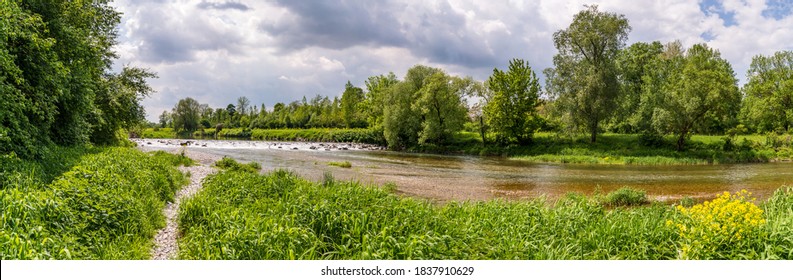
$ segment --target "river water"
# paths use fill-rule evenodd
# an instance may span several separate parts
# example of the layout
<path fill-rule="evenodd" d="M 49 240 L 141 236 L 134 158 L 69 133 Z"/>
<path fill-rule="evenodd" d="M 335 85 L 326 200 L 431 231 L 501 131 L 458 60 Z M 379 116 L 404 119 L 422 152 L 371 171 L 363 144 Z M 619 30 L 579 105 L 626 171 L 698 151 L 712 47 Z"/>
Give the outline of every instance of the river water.
<path fill-rule="evenodd" d="M 321 146 L 317 143 L 204 140 L 197 140 L 189 144 L 186 149 L 222 156 L 229 156 L 241 161 L 255 161 L 261 163 L 264 170 L 289 169 L 311 180 L 321 180 L 325 172 L 330 172 L 339 180 L 356 180 L 366 184 L 395 183 L 398 193 L 440 201 L 486 200 L 500 198 L 513 200 L 544 196 L 552 199 L 571 192 L 590 194 L 599 191 L 604 193 L 626 186 L 644 190 L 652 199 L 666 201 L 688 196 L 697 199 L 707 199 L 725 191 L 733 192 L 745 189 L 753 193 L 760 200 L 767 198 L 782 185 L 793 185 L 793 163 L 738 164 L 683 166 L 652 166 L 531 163 L 498 157 L 450 156 L 402 153 L 378 150 L 374 151 L 369 147 L 325 143 Z M 137 139 L 138 144 L 145 149 L 177 149 L 180 140 L 153 140 Z M 328 162 L 350 161 L 352 168 L 342 168 L 328 165 Z"/>

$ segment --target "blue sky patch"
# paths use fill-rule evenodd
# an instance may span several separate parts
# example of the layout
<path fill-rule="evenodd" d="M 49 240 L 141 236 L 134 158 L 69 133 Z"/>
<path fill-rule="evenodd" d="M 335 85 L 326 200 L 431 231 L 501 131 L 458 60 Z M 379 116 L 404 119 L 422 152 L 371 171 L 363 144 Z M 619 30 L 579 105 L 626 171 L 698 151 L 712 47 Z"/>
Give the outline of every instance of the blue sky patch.
<path fill-rule="evenodd" d="M 700 9 L 705 15 L 709 16 L 715 14 L 722 19 L 727 27 L 736 25 L 737 23 L 735 20 L 735 13 L 732 11 L 726 11 L 723 6 L 723 1 L 717 0 L 704 0 L 699 3 Z M 789 0 L 780 0 L 783 1 L 791 1 Z"/>
<path fill-rule="evenodd" d="M 766 9 L 762 11 L 762 15 L 767 18 L 773 18 L 777 20 L 780 20 L 792 14 L 793 12 L 793 0 L 767 0 L 767 5 Z"/>

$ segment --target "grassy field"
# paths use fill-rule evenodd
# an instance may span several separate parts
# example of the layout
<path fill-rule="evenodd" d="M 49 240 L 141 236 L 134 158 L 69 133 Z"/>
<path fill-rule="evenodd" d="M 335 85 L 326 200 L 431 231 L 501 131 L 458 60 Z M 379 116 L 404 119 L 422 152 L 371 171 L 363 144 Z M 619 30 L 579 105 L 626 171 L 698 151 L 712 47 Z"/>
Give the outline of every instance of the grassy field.
<path fill-rule="evenodd" d="M 2 169 L 2 230 L 0 234 L 0 259 L 148 259 L 155 231 L 164 225 L 162 209 L 167 201 L 172 201 L 175 191 L 185 183 L 186 179 L 173 165 L 192 163 L 188 158 L 162 152 L 146 154 L 131 148 L 52 147 L 40 160 L 24 160 L 7 155 L 0 158 Z"/>
<path fill-rule="evenodd" d="M 421 200 L 393 195 L 385 189 L 338 181 L 326 175 L 325 182 L 314 183 L 300 178 L 286 171 L 277 171 L 263 175 L 251 172 L 225 171 L 207 178 L 202 192 L 183 203 L 179 216 L 180 228 L 184 235 L 180 242 L 180 258 L 187 259 L 680 259 L 793 259 L 793 187 L 781 187 L 771 199 L 756 206 L 747 198 L 728 194 L 726 199 L 687 208 L 656 204 L 638 207 L 624 207 L 619 205 L 647 204 L 641 192 L 622 190 L 618 193 L 592 198 L 572 194 L 552 204 L 539 200 L 519 202 L 496 201 L 437 205 Z M 716 231 L 708 221 L 721 225 Z"/>

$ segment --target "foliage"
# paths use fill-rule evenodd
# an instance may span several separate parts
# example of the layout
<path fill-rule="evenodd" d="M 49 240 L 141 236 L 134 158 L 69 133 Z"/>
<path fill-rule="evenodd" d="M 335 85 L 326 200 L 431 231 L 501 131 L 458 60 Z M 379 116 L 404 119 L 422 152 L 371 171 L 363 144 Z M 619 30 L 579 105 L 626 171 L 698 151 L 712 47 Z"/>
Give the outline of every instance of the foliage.
<path fill-rule="evenodd" d="M 111 59 L 116 57 L 113 48 L 117 34 L 116 26 L 120 20 L 120 16 L 107 1 L 3 1 L 0 7 L 0 153 L 12 152 L 24 158 L 33 158 L 43 152 L 37 148 L 53 143 L 68 145 L 82 144 L 90 141 L 101 144 L 117 143 L 118 129 L 131 127 L 142 119 L 142 111 L 138 101 L 152 92 L 144 80 L 155 76 L 142 69 L 127 66 L 119 75 L 111 72 Z"/>
<path fill-rule="evenodd" d="M 595 4 L 575 15 L 573 21 L 568 28 L 554 33 L 554 43 L 559 52 L 553 59 L 555 68 L 546 70 L 547 91 L 555 97 L 558 112 L 566 116 L 567 120 L 589 132 L 591 142 L 596 142 L 596 137 L 602 122 L 610 118 L 617 104 L 617 99 L 620 92 L 615 61 L 626 40 L 631 29 L 625 16 L 599 11 Z"/>
<path fill-rule="evenodd" d="M 200 114 L 201 112 L 199 103 L 194 99 L 188 97 L 180 100 L 173 109 L 171 116 L 173 120 L 173 124 L 175 132 L 182 132 L 182 131 L 191 133 L 199 128 Z"/>
<path fill-rule="evenodd" d="M 665 67 L 659 60 L 663 51 L 663 46 L 658 40 L 651 43 L 638 42 L 621 51 L 617 57 L 616 63 L 622 93 L 617 100 L 617 108 L 607 130 L 620 133 L 630 133 L 655 134 L 655 130 L 652 125 L 652 117 L 654 109 L 660 101 L 660 95 L 656 85 L 657 81 L 655 74 Z"/>
<path fill-rule="evenodd" d="M 697 44 L 690 48 L 684 56 L 674 55 L 669 58 L 671 64 L 679 67 L 673 67 L 662 87 L 662 101 L 654 112 L 653 121 L 663 132 L 674 132 L 678 136 L 677 149 L 682 150 L 687 138 L 696 126 L 702 123 L 709 116 L 718 116 L 737 115 L 735 104 L 740 103 L 740 96 L 737 86 L 737 81 L 729 63 L 721 57 L 719 52 L 710 48 L 703 44 Z"/>
<path fill-rule="evenodd" d="M 743 122 L 760 132 L 773 131 L 783 132 L 790 131 L 793 123 L 793 51 L 780 51 L 771 56 L 765 56 L 759 55 L 754 57 L 747 74 L 748 81 L 743 88 L 745 99 L 741 113 Z"/>
<path fill-rule="evenodd" d="M 538 130 L 541 123 L 537 114 L 537 107 L 540 103 L 539 99 L 540 89 L 538 79 L 527 62 L 519 59 L 510 60 L 509 70 L 505 72 L 495 68 L 486 84 L 489 89 L 488 101 L 483 110 L 489 126 L 497 136 L 497 142 L 506 144 L 515 141 L 522 144 L 530 143 L 534 132 Z"/>
<path fill-rule="evenodd" d="M 725 192 L 712 201 L 707 201 L 689 208 L 678 205 L 677 209 L 682 217 L 675 221 L 667 220 L 667 226 L 674 227 L 678 230 L 681 242 L 680 257 L 686 259 L 720 259 L 757 258 L 761 247 L 756 246 L 762 244 L 762 238 L 763 226 L 766 222 L 763 216 L 763 210 L 754 204 L 750 193 L 743 190 L 732 195 L 728 192 Z M 741 251 L 741 255 L 735 254 Z"/>
<path fill-rule="evenodd" d="M 413 106 L 413 103 L 420 98 L 420 91 L 427 83 L 430 77 L 436 73 L 443 72 L 439 69 L 418 65 L 409 69 L 404 80 L 394 85 L 390 88 L 390 92 L 387 96 L 385 106 L 383 110 L 384 114 L 384 119 L 383 123 L 384 131 L 384 136 L 389 148 L 396 149 L 403 149 L 415 146 L 419 143 L 419 133 L 422 128 L 422 114 L 421 109 L 417 106 Z"/>
<path fill-rule="evenodd" d="M 468 86 L 472 81 L 469 79 L 462 79 L 451 77 L 442 72 L 437 72 L 426 78 L 426 85 L 421 88 L 419 92 L 419 99 L 415 101 L 414 105 L 423 116 L 422 128 L 419 132 L 418 144 L 444 144 L 451 139 L 454 134 L 462 129 L 463 125 L 466 120 L 466 114 L 467 110 L 464 95 Z"/>
<path fill-rule="evenodd" d="M 608 206 L 634 206 L 649 203 L 645 191 L 624 187 L 607 194 L 604 199 L 604 204 Z"/>
<path fill-rule="evenodd" d="M 362 110 L 362 103 L 365 97 L 362 89 L 354 86 L 348 81 L 342 94 L 341 103 L 341 111 L 344 122 L 347 128 L 367 127 Z"/>
<path fill-rule="evenodd" d="M 172 201 L 175 190 L 186 182 L 185 177 L 160 155 L 153 157 L 129 148 L 111 148 L 96 154 L 84 154 L 75 158 L 79 158 L 78 162 L 52 182 L 40 181 L 30 178 L 34 183 L 26 184 L 17 182 L 1 190 L 3 215 L 0 236 L 0 258 L 5 259 L 148 259 L 151 245 L 151 240 L 156 230 L 164 225 L 164 218 L 161 211 L 167 201 Z M 29 170 L 16 170 L 24 177 Z M 83 150 L 74 150 L 80 155 Z"/>

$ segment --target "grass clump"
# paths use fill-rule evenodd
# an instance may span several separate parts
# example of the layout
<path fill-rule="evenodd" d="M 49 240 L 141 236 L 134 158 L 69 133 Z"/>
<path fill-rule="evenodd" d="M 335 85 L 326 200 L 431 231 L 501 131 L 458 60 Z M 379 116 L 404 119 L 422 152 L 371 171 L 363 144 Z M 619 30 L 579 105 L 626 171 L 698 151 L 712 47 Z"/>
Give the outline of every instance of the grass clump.
<path fill-rule="evenodd" d="M 184 176 L 167 161 L 130 148 L 106 148 L 95 154 L 86 153 L 67 171 L 48 183 L 31 179 L 29 184 L 14 184 L 2 189 L 2 230 L 0 234 L 0 258 L 5 259 L 147 259 L 152 245 L 152 238 L 157 229 L 164 226 L 164 217 L 161 211 L 167 201 L 172 201 L 175 191 L 186 182 Z"/>
<path fill-rule="evenodd" d="M 258 173 L 261 169 L 261 165 L 257 162 L 251 162 L 243 164 L 238 162 L 230 157 L 225 156 L 220 160 L 218 160 L 214 165 L 222 169 L 234 171 L 242 171 L 252 173 Z"/>
<path fill-rule="evenodd" d="M 603 204 L 610 206 L 636 206 L 645 204 L 649 203 L 645 191 L 624 187 L 609 193 L 603 198 Z"/>
<path fill-rule="evenodd" d="M 330 166 L 334 166 L 344 168 L 351 168 L 352 166 L 352 164 L 348 161 L 345 161 L 341 162 L 328 162 L 329 167 Z"/>
<path fill-rule="evenodd" d="M 155 157 L 169 163 L 174 166 L 185 166 L 187 167 L 195 165 L 195 161 L 185 155 L 184 150 L 181 150 L 179 154 L 174 154 L 163 151 L 155 151 L 150 153 Z"/>

